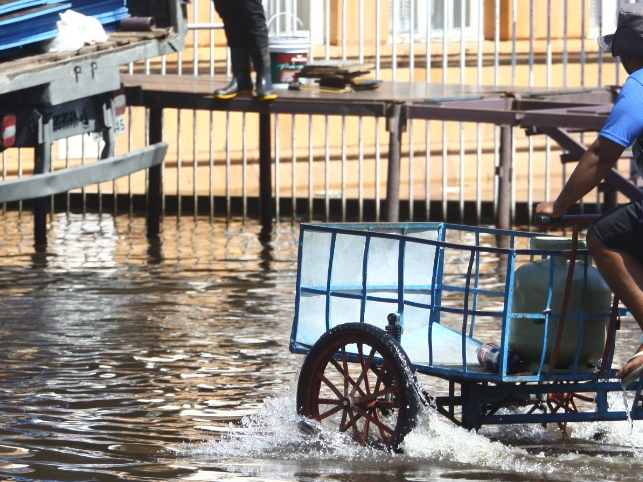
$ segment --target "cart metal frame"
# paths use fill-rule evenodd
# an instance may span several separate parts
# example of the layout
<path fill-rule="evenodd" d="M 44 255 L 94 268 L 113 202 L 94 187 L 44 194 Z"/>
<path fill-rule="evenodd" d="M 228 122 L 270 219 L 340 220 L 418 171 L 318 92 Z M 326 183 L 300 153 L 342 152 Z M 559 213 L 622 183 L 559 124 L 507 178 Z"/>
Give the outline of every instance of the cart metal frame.
<path fill-rule="evenodd" d="M 367 419 L 366 426 L 381 422 L 373 401 L 379 388 L 388 385 L 355 336 L 324 363 L 312 363 L 307 359 L 319 355 L 318 344 L 327 344 L 337 327 L 347 323 L 356 329 L 365 324 L 375 326 L 389 337 L 396 338 L 414 373 L 426 374 L 445 382 L 446 386 L 436 398 L 425 393 L 418 395 L 417 404 L 427 403 L 456 424 L 475 429 L 490 424 L 557 423 L 565 433 L 569 422 L 632 420 L 643 419 L 642 379 L 628 387 L 627 392 L 634 395 L 628 408 L 611 406 L 609 393 L 624 391 L 612 365 L 621 316 L 630 314 L 615 299 L 605 312 L 587 314 L 566 305 L 558 314 L 548 307 L 541 313 L 516 313 L 513 305 L 515 273 L 518 267 L 534 257 L 551 260 L 564 255 L 568 260 L 568 276 L 590 264 L 587 252 L 578 246 L 581 217 L 572 225 L 571 250 L 554 251 L 529 249 L 529 240 L 544 233 L 513 231 L 439 223 L 370 223 L 301 224 L 294 320 L 290 346 L 291 352 L 308 355 L 301 372 L 315 366 L 318 373 L 302 373 L 298 390 L 298 411 L 323 423 L 328 413 L 344 413 L 340 430 L 351 430 L 361 416 Z M 546 356 L 550 323 L 557 319 L 561 328 L 555 333 L 554 346 L 559 347 L 566 319 L 579 323 L 579 343 L 593 318 L 610 318 L 602 358 L 592 366 L 579 362 L 580 342 L 573 363 L 564 369 L 555 368 L 558 348 Z M 528 371 L 510 373 L 507 360 L 512 323 L 535 317 L 545 321 L 542 359 Z M 494 324 L 499 335 L 500 365 L 497 373 L 486 371 L 471 354 L 470 346 Z M 395 362 L 386 359 L 376 345 L 371 352 L 384 371 Z M 441 360 L 441 343 L 448 343 L 447 351 L 456 353 L 456 360 Z M 325 370 L 340 371 L 343 382 L 330 383 Z M 327 411 L 311 409 L 312 405 L 333 404 L 335 395 L 341 404 Z M 358 363 L 362 368 L 357 376 L 347 375 L 348 362 Z M 403 437 L 403 433 L 396 438 L 383 441 L 383 445 L 395 449 Z M 382 399 L 391 404 L 400 393 L 382 395 Z M 355 428 L 355 437 L 368 444 L 368 437 Z M 362 387 L 369 376 L 378 378 L 370 387 Z M 313 393 L 331 386 L 330 396 Z M 393 424 L 389 430 L 408 432 L 407 424 L 401 429 Z M 311 389 L 311 380 L 321 380 Z M 487 282 L 491 276 L 497 277 L 496 282 Z M 355 423 L 343 423 L 351 416 Z M 334 338 L 345 336 L 339 330 Z M 426 342 L 424 351 L 417 347 Z"/>

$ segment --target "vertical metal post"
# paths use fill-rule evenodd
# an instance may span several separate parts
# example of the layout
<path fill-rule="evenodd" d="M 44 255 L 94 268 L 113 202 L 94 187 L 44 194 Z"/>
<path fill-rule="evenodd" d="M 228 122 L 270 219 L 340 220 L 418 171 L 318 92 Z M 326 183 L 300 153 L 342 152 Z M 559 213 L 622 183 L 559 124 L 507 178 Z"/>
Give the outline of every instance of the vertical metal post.
<path fill-rule="evenodd" d="M 147 234 L 148 238 L 157 238 L 160 233 L 160 226 L 162 199 L 162 163 L 148 169 L 148 188 L 147 211 Z M 155 144 L 163 140 L 163 109 L 160 107 L 151 107 L 149 113 L 149 144 Z"/>
<path fill-rule="evenodd" d="M 486 398 L 481 385 L 470 383 L 461 383 L 462 416 L 462 424 L 466 429 L 479 428 L 482 424 L 480 419 L 483 413 L 482 401 Z"/>
<path fill-rule="evenodd" d="M 272 196 L 272 180 L 271 169 L 272 165 L 271 152 L 271 117 L 269 113 L 259 113 L 259 153 L 260 171 L 259 175 L 260 181 L 260 210 L 262 230 L 262 235 L 269 238 L 272 228 L 273 217 Z"/>
<path fill-rule="evenodd" d="M 500 127 L 500 141 L 499 164 L 497 173 L 498 181 L 498 203 L 497 220 L 496 224 L 499 229 L 509 229 L 511 221 L 511 205 L 512 201 L 511 197 L 512 189 L 512 151 L 513 127 L 510 125 L 504 125 Z"/>
<path fill-rule="evenodd" d="M 34 199 L 33 209 L 34 215 L 34 244 L 36 251 L 45 251 L 47 244 L 47 226 L 48 196 Z M 34 174 L 44 174 L 49 168 L 51 160 L 51 146 L 48 142 L 44 144 L 39 144 L 35 149 L 35 163 Z"/>
<path fill-rule="evenodd" d="M 34 150 L 35 161 L 34 168 L 34 174 L 43 174 L 51 171 L 51 157 L 52 135 L 53 126 L 52 121 L 41 118 L 39 121 L 40 125 L 39 134 L 39 141 Z M 34 216 L 34 246 L 37 251 L 45 251 L 47 244 L 47 227 L 48 197 L 35 198 L 33 206 Z"/>
<path fill-rule="evenodd" d="M 406 127 L 406 117 L 402 104 L 396 103 L 389 106 L 387 110 L 387 123 L 386 127 L 389 134 L 388 173 L 387 184 L 386 207 L 386 220 L 389 222 L 395 222 L 399 221 L 399 202 L 400 180 L 401 137 Z"/>

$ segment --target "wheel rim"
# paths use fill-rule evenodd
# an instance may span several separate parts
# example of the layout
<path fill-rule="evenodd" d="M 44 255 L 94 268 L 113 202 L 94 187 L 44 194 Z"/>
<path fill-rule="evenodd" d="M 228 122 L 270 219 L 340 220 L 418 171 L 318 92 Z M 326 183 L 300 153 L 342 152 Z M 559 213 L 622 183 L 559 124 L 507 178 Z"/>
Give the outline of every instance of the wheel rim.
<path fill-rule="evenodd" d="M 308 387 L 306 415 L 322 423 L 348 435 L 356 442 L 362 445 L 393 447 L 400 438 L 400 410 L 404 409 L 400 388 L 404 382 L 393 362 L 372 343 L 354 335 L 350 338 L 345 337 L 333 344 L 318 358 L 312 373 L 311 382 Z"/>

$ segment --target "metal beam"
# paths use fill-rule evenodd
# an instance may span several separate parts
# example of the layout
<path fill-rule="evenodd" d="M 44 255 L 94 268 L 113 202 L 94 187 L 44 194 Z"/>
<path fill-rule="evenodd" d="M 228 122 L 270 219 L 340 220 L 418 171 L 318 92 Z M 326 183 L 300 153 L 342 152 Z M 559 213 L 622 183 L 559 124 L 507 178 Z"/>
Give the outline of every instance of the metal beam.
<path fill-rule="evenodd" d="M 85 165 L 69 168 L 62 170 L 29 176 L 0 183 L 0 203 L 39 198 L 64 192 L 89 185 L 113 180 L 162 163 L 168 147 L 167 143 L 162 142 L 124 155 L 110 158 Z"/>
<path fill-rule="evenodd" d="M 535 132 L 540 132 L 546 135 L 559 144 L 561 148 L 569 152 L 572 157 L 579 160 L 587 149 L 587 146 L 570 136 L 568 132 L 564 128 L 548 127 L 537 127 Z M 605 183 L 621 193 L 631 200 L 640 199 L 643 195 L 637 186 L 621 175 L 616 169 L 612 168 L 605 177 Z"/>

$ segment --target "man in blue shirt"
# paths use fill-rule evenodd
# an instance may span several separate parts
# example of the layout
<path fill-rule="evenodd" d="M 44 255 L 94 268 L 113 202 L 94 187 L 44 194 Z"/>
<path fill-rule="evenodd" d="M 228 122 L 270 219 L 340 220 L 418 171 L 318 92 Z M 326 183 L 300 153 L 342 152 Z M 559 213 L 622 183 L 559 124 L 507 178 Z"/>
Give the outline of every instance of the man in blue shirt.
<path fill-rule="evenodd" d="M 637 144 L 643 136 L 643 3 L 624 4 L 619 14 L 616 32 L 598 39 L 601 49 L 620 57 L 621 63 L 629 75 L 602 130 L 582 157 L 556 200 L 539 204 L 536 208 L 536 213 L 559 218 L 574 204 L 598 185 L 615 164 L 625 149 L 634 144 L 633 151 L 637 153 Z M 597 220 L 587 233 L 587 245 L 594 261 L 603 277 L 615 294 L 625 305 L 643 330 L 643 200 L 636 200 L 607 213 Z M 637 380 L 643 375 L 643 343 L 616 374 L 625 386 Z"/>

